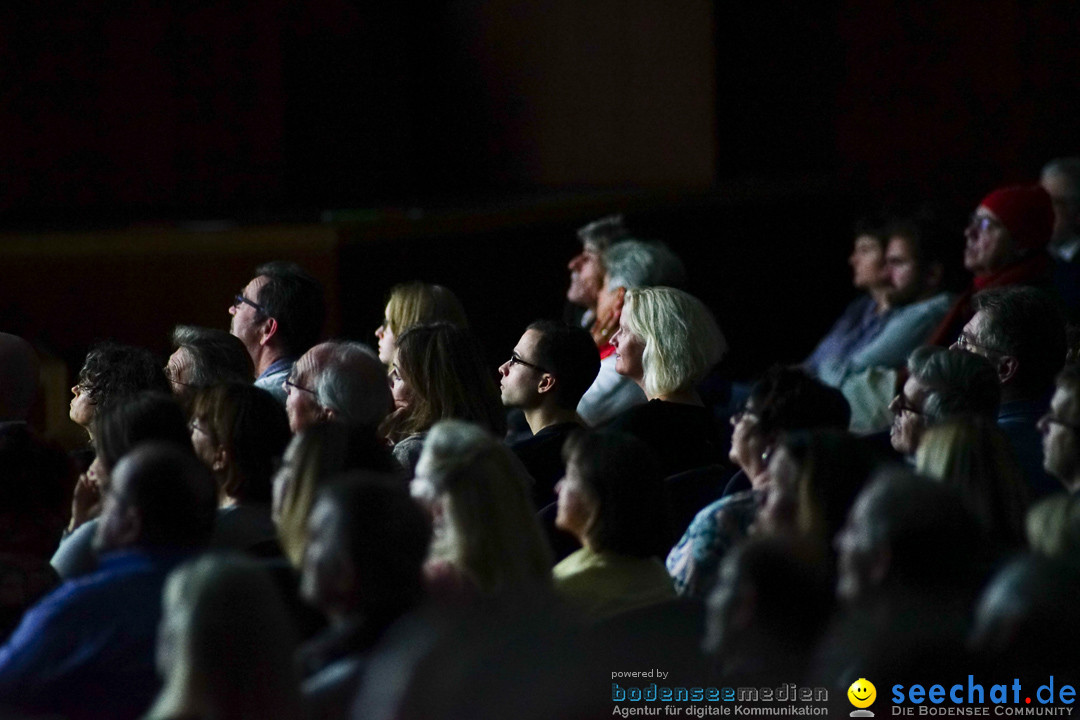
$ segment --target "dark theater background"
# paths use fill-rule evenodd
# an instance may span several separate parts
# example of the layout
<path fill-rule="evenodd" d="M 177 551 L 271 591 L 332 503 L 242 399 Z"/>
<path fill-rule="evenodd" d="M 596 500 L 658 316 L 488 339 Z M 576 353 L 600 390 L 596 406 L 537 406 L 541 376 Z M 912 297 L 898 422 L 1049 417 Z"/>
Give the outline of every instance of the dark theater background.
<path fill-rule="evenodd" d="M 67 390 L 89 344 L 106 337 L 167 353 L 168 332 L 176 322 L 226 327 L 228 301 L 260 261 L 294 258 L 326 282 L 332 309 L 329 333 L 370 341 L 390 285 L 413 278 L 449 285 L 460 295 L 496 366 L 530 319 L 560 315 L 577 226 L 608 212 L 623 211 L 636 235 L 666 240 L 689 263 L 692 290 L 715 310 L 733 348 L 723 372 L 744 378 L 772 359 L 799 360 L 852 295 L 847 259 L 852 221 L 880 204 L 934 203 L 954 231 L 957 263 L 964 220 L 985 192 L 1003 183 L 1035 179 L 1046 159 L 1079 152 L 1076 114 L 1080 5 L 1071 1 L 706 3 L 696 0 L 591 0 L 418 2 L 85 0 L 66 3 L 6 3 L 0 6 L 0 328 L 23 335 L 54 360 L 44 420 L 55 433 L 65 433 Z"/>

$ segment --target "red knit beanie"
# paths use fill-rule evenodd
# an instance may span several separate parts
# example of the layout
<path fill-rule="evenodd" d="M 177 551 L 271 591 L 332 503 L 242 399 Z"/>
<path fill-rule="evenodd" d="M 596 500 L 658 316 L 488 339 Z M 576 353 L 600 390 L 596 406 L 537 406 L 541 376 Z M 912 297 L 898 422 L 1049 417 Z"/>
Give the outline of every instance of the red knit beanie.
<path fill-rule="evenodd" d="M 986 207 L 997 216 L 1011 235 L 1019 251 L 1032 250 L 1046 247 L 1050 239 L 1054 223 L 1054 214 L 1050 196 L 1040 185 L 1002 187 L 993 191 L 981 201 L 981 205 Z"/>

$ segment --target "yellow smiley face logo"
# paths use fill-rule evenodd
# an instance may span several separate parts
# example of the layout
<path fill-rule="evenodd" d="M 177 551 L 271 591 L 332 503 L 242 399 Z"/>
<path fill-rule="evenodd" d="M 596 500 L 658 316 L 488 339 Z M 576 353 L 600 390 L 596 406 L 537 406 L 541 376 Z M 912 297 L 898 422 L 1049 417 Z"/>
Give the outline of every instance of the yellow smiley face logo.
<path fill-rule="evenodd" d="M 873 704 L 876 698 L 876 689 L 874 685 L 864 678 L 860 678 L 849 687 L 847 694 L 851 704 L 857 708 L 866 708 Z"/>

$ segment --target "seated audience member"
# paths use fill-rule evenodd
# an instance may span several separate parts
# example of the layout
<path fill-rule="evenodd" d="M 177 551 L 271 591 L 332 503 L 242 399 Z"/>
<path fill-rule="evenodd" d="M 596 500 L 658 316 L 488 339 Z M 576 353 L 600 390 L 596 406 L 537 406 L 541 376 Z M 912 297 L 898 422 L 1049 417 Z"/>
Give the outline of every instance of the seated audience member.
<path fill-rule="evenodd" d="M 499 367 L 501 400 L 505 407 L 522 409 L 533 435 L 510 446 L 535 480 L 532 490 L 535 506 L 540 509 L 554 500 L 554 485 L 566 473 L 562 457 L 562 447 L 567 437 L 575 430 L 583 426 L 576 410 L 580 398 L 596 377 L 600 361 L 595 345 L 586 331 L 553 321 L 540 321 L 530 324 L 516 345 L 510 358 Z"/>
<path fill-rule="evenodd" d="M 275 555 L 279 553 L 276 537 L 276 528 L 271 518 L 272 481 L 274 473 L 290 439 L 286 413 L 272 395 L 254 385 L 234 383 L 214 386 L 197 392 L 191 405 L 191 443 L 197 456 L 211 469 L 219 488 L 219 510 L 211 545 L 215 549 L 228 549 L 260 555 Z"/>
<path fill-rule="evenodd" d="M 325 317 L 325 303 L 322 285 L 294 263 L 275 261 L 256 267 L 255 276 L 235 298 L 230 306 L 230 333 L 240 339 L 252 360 L 255 374 L 255 385 L 269 392 L 283 405 L 286 398 L 283 382 L 288 376 L 296 359 L 317 342 Z"/>
<path fill-rule="evenodd" d="M 603 254 L 612 244 L 631 237 L 621 213 L 601 218 L 578 229 L 577 236 L 582 244 L 582 251 L 570 260 L 568 267 L 570 271 L 570 283 L 566 295 L 567 302 L 575 311 L 568 313 L 567 321 L 590 331 L 597 320 L 597 309 L 598 295 L 603 287 L 604 276 Z"/>
<path fill-rule="evenodd" d="M 0 429 L 9 424 L 16 423 L 25 424 L 37 393 L 38 381 L 38 360 L 32 346 L 22 338 L 8 333 L 0 332 Z"/>
<path fill-rule="evenodd" d="M 603 282 L 598 292 L 596 309 L 597 317 L 591 331 L 600 353 L 601 367 L 596 379 L 581 399 L 577 411 L 589 426 L 600 426 L 630 408 L 646 402 L 647 398 L 635 382 L 616 370 L 615 348 L 609 341 L 619 327 L 626 294 L 631 289 L 655 286 L 682 287 L 686 282 L 685 268 L 680 260 L 662 243 L 636 240 L 623 240 L 604 251 L 602 263 L 604 269 Z"/>
<path fill-rule="evenodd" d="M 315 423 L 330 420 L 370 428 L 373 433 L 394 406 L 386 376 L 386 370 L 373 351 L 360 343 L 348 342 L 327 342 L 314 346 L 298 360 L 285 382 L 287 397 L 285 405 L 291 431 L 297 433 Z"/>
<path fill-rule="evenodd" d="M 0 422 L 0 586 L 4 589 L 0 596 L 0 644 L 19 623 L 24 612 L 59 583 L 59 577 L 48 561 L 55 551 L 69 511 L 71 490 L 75 481 L 74 467 L 62 450 L 37 438 L 23 421 Z"/>
<path fill-rule="evenodd" d="M 118 462 L 108 489 L 94 542 L 101 559 L 99 569 L 88 577 L 66 582 L 31 609 L 0 651 L 0 706 L 21 713 L 116 720 L 141 717 L 159 689 L 154 669 L 154 648 L 161 615 L 162 587 L 170 570 L 204 546 L 212 533 L 216 504 L 216 486 L 208 470 L 191 453 L 167 444 L 150 443 L 139 446 Z"/>
<path fill-rule="evenodd" d="M 1069 318 L 1073 321 L 1080 320 L 1080 157 L 1066 157 L 1053 160 L 1046 164 L 1042 170 L 1040 184 L 1050 195 L 1054 212 L 1054 225 L 1051 240 L 1047 248 L 1052 258 L 1054 287 L 1064 303 Z"/>
<path fill-rule="evenodd" d="M 835 430 L 785 432 L 770 455 L 763 502 L 752 530 L 752 534 L 771 535 L 797 540 L 806 552 L 829 559 L 832 539 L 841 528 L 857 495 L 881 461 L 870 446 L 846 432 Z"/>
<path fill-rule="evenodd" d="M 975 625 L 971 637 L 971 645 L 983 658 L 988 667 L 1007 667 L 1013 675 L 1026 681 L 1051 677 L 1075 677 L 1080 668 L 1075 646 L 1080 640 L 1080 606 L 1075 602 L 1080 590 L 1080 568 L 1063 560 L 1037 556 L 1021 556 L 1012 560 L 995 575 L 983 592 L 975 609 Z"/>
<path fill-rule="evenodd" d="M 974 274 L 972 285 L 958 297 L 927 342 L 932 345 L 947 346 L 954 342 L 973 315 L 972 298 L 976 293 L 987 289 L 1014 286 L 1046 287 L 1050 282 L 1050 258 L 1046 250 L 1054 226 L 1054 214 L 1050 197 L 1042 187 L 1032 185 L 998 188 L 985 197 L 974 212 L 965 231 L 964 267 Z"/>
<path fill-rule="evenodd" d="M 75 385 L 70 389 L 74 396 L 70 403 L 69 418 L 85 429 L 92 438 L 92 425 L 96 408 L 146 390 L 171 392 L 171 386 L 160 365 L 150 352 L 142 348 L 108 343 L 103 343 L 93 347 L 87 355 Z"/>
<path fill-rule="evenodd" d="M 304 677 L 303 690 L 309 718 L 347 717 L 350 703 L 362 678 L 369 654 L 392 624 L 419 604 L 424 596 L 422 568 L 431 540 L 430 522 L 397 478 L 356 473 L 323 489 L 309 518 L 309 542 L 303 564 L 301 595 L 330 619 L 330 628 L 304 645 L 297 656 Z"/>
<path fill-rule="evenodd" d="M 834 600 L 829 573 L 820 556 L 805 553 L 800 546 L 778 538 L 751 539 L 729 553 L 721 564 L 716 587 L 709 596 L 704 647 L 714 657 L 719 682 L 735 686 L 767 686 L 806 676 L 814 648 L 827 627 Z"/>
<path fill-rule="evenodd" d="M 141 392 L 103 406 L 96 412 L 92 427 L 97 456 L 91 468 L 79 479 L 72 502 L 71 520 L 68 526 L 69 532 L 50 561 L 62 579 L 68 580 L 91 571 L 97 566 L 97 559 L 93 551 L 93 539 L 98 531 L 98 517 L 109 491 L 112 471 L 121 458 L 140 443 L 155 441 L 166 442 L 191 452 L 190 432 L 182 410 L 174 397 L 166 392 Z"/>
<path fill-rule="evenodd" d="M 181 718 L 279 718 L 283 720 L 300 720 L 304 718 L 293 656 L 295 641 L 284 601 L 264 569 L 252 561 L 227 555 L 209 555 L 182 565 L 170 574 L 164 586 L 161 630 L 157 645 L 157 665 L 164 685 L 146 718 L 165 720 Z"/>
<path fill-rule="evenodd" d="M 1030 500 L 1026 480 L 1004 435 L 993 420 L 976 416 L 960 416 L 929 427 L 923 434 L 916 455 L 916 468 L 919 473 L 957 489 L 968 510 L 983 526 L 988 537 L 1003 549 L 1016 549 L 1025 546 L 1024 520 Z"/>
<path fill-rule="evenodd" d="M 456 420 L 444 420 L 433 426 L 416 467 L 416 475 L 411 484 L 412 495 L 429 510 L 433 523 L 433 540 L 425 571 L 430 588 L 435 596 L 450 600 L 468 600 L 477 596 L 526 598 L 532 595 L 545 595 L 550 587 L 551 554 L 534 513 L 529 496 L 529 477 L 510 450 L 479 426 Z"/>
<path fill-rule="evenodd" d="M 178 325 L 172 330 L 171 341 L 173 349 L 165 367 L 165 374 L 170 382 L 174 393 L 179 397 L 185 398 L 195 390 L 227 382 L 251 383 L 253 376 L 252 360 L 242 342 L 234 336 L 223 330 L 186 325 Z"/>
<path fill-rule="evenodd" d="M 378 342 L 378 358 L 388 368 L 393 362 L 398 338 L 413 326 L 446 323 L 461 328 L 468 327 L 465 311 L 459 300 L 450 289 L 439 285 L 415 282 L 393 286 L 386 305 L 383 323 L 374 331 Z"/>
<path fill-rule="evenodd" d="M 618 373 L 633 380 L 644 392 L 649 402 L 629 409 L 612 420 L 608 428 L 637 436 L 653 449 L 660 463 L 660 470 L 665 477 L 690 469 L 716 463 L 722 456 L 719 446 L 719 433 L 713 421 L 711 409 L 705 407 L 695 386 L 727 351 L 726 342 L 710 311 L 698 300 L 680 290 L 655 287 L 632 289 L 626 293 L 618 331 L 612 338 Z"/>
<path fill-rule="evenodd" d="M 840 317 L 802 365 L 811 374 L 818 375 L 826 366 L 849 357 L 877 336 L 884 324 L 890 308 L 889 293 L 892 288 L 888 269 L 885 260 L 885 253 L 888 237 L 882 223 L 867 219 L 856 223 L 853 251 L 848 261 L 852 268 L 854 287 L 865 292 L 849 304 Z"/>
<path fill-rule="evenodd" d="M 841 389 L 852 408 L 852 431 L 869 432 L 885 429 L 892 418 L 887 407 L 896 387 L 898 369 L 903 366 L 910 352 L 926 339 L 948 309 L 951 296 L 942 290 L 943 264 L 937 254 L 929 223 L 924 221 L 911 220 L 898 222 L 889 228 L 885 259 L 891 285 L 886 297 L 890 307 L 883 325 L 874 338 L 849 355 L 819 365 L 818 376 L 822 381 Z"/>
<path fill-rule="evenodd" d="M 1042 436 L 1043 466 L 1046 472 L 1061 482 L 1068 493 L 1074 496 L 1080 494 L 1080 365 L 1068 364 L 1056 378 L 1056 387 L 1047 412 L 1039 419 L 1037 427 Z"/>
<path fill-rule="evenodd" d="M 902 471 L 884 472 L 868 484 L 859 495 L 835 541 L 839 557 L 838 597 L 847 602 L 863 601 L 874 596 L 884 597 L 890 594 L 912 594 L 930 596 L 939 593 L 955 597 L 962 591 L 972 591 L 976 577 L 964 578 L 966 574 L 982 570 L 980 549 L 985 546 L 985 535 L 976 518 L 966 509 L 957 489 Z M 966 608 L 968 604 L 965 599 L 956 605 Z"/>
<path fill-rule="evenodd" d="M 277 526 L 279 544 L 293 568 L 300 569 L 307 542 L 307 527 L 309 515 L 319 489 L 330 479 L 342 473 L 355 470 L 366 470 L 379 473 L 393 474 L 401 470 L 388 450 L 378 442 L 367 428 L 328 421 L 313 425 L 295 435 L 285 450 L 281 467 L 273 479 L 272 516 Z"/>
<path fill-rule="evenodd" d="M 989 419 L 996 419 L 1001 394 L 996 372 L 990 362 L 974 353 L 931 346 L 924 346 L 912 351 L 907 363 L 908 379 L 888 407 L 895 417 L 890 432 L 891 447 L 912 461 L 923 433 L 928 425 L 956 415 L 974 415 Z"/>
<path fill-rule="evenodd" d="M 734 544 L 745 537 L 756 516 L 767 480 L 767 459 L 784 431 L 818 428 L 846 429 L 850 418 L 849 409 L 841 393 L 812 378 L 801 369 L 773 366 L 751 390 L 744 409 L 730 418 L 734 428 L 729 458 L 741 468 L 729 484 L 730 491 L 700 511 L 667 557 L 666 564 L 680 595 L 703 599 L 712 587 L 720 560 Z"/>
<path fill-rule="evenodd" d="M 676 595 L 670 579 L 658 557 L 666 548 L 666 515 L 662 481 L 653 454 L 648 446 L 633 436 L 611 432 L 579 431 L 568 440 L 564 450 L 567 472 L 557 485 L 558 507 L 556 526 L 574 535 L 583 547 L 557 564 L 552 571 L 556 592 L 589 620 L 597 621 L 628 611 L 674 599 Z"/>
<path fill-rule="evenodd" d="M 1010 441 L 1019 463 L 1037 497 L 1062 490 L 1060 483 L 1043 470 L 1041 438 L 1035 424 L 1046 412 L 1055 377 L 1064 364 L 1066 347 L 1065 326 L 1057 301 L 1043 291 L 1026 287 L 1009 287 L 985 291 L 976 295 L 972 301 L 975 314 L 964 328 L 955 346 L 983 356 L 994 364 L 1001 384 L 1001 403 L 997 419 L 999 425 Z"/>
<path fill-rule="evenodd" d="M 951 682 L 957 667 L 974 668 L 964 649 L 972 604 L 991 564 L 980 524 L 968 513 L 955 490 L 902 469 L 885 469 L 861 491 L 835 543 L 839 558 L 838 598 L 847 606 L 825 638 L 815 660 L 815 680 L 841 687 L 861 677 L 913 678 L 915 673 L 930 672 Z"/>
<path fill-rule="evenodd" d="M 396 410 L 384 421 L 379 433 L 393 443 L 393 455 L 411 477 L 428 431 L 437 421 L 452 418 L 475 423 L 497 437 L 502 438 L 507 427 L 497 387 L 475 336 L 468 330 L 442 323 L 434 325 L 414 326 L 400 337 L 390 373 L 391 389 Z"/>
<path fill-rule="evenodd" d="M 1057 558 L 1076 564 L 1080 563 L 1080 498 L 1074 495 L 1056 494 L 1042 499 L 1030 508 L 1026 517 L 1025 527 L 1027 540 L 1032 552 L 1048 557 Z"/>

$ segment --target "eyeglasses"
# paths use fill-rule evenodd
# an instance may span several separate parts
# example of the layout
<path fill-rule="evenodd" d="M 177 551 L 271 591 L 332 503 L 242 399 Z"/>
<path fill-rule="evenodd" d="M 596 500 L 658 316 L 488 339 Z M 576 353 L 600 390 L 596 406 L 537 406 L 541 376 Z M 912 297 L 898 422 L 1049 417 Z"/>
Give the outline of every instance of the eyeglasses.
<path fill-rule="evenodd" d="M 533 369 L 541 373 L 545 373 L 549 372 L 538 365 L 526 361 L 514 354 L 510 358 L 507 362 L 509 367 L 511 367 L 517 364 Z"/>
<path fill-rule="evenodd" d="M 311 394 L 316 395 L 315 391 L 297 384 L 291 378 L 287 378 L 284 382 L 283 385 L 287 394 L 291 394 L 292 389 L 303 391 Z"/>
<path fill-rule="evenodd" d="M 979 233 L 984 233 L 993 228 L 999 228 L 1003 227 L 1001 222 L 991 217 L 983 215 L 974 214 L 969 218 L 968 229 L 972 229 Z"/>
<path fill-rule="evenodd" d="M 962 331 L 958 338 L 951 347 L 955 349 L 963 350 L 969 352 L 976 353 L 980 350 L 987 353 L 998 353 L 999 351 L 979 343 L 966 331 Z"/>
<path fill-rule="evenodd" d="M 252 307 L 259 312 L 265 314 L 265 308 L 261 305 L 245 297 L 242 293 L 238 293 L 234 297 L 233 307 L 237 307 L 241 304 L 246 304 Z"/>
<path fill-rule="evenodd" d="M 902 394 L 897 394 L 890 406 L 895 415 L 899 415 L 906 411 L 916 415 L 920 415 L 924 414 L 922 410 L 913 404 Z"/>

